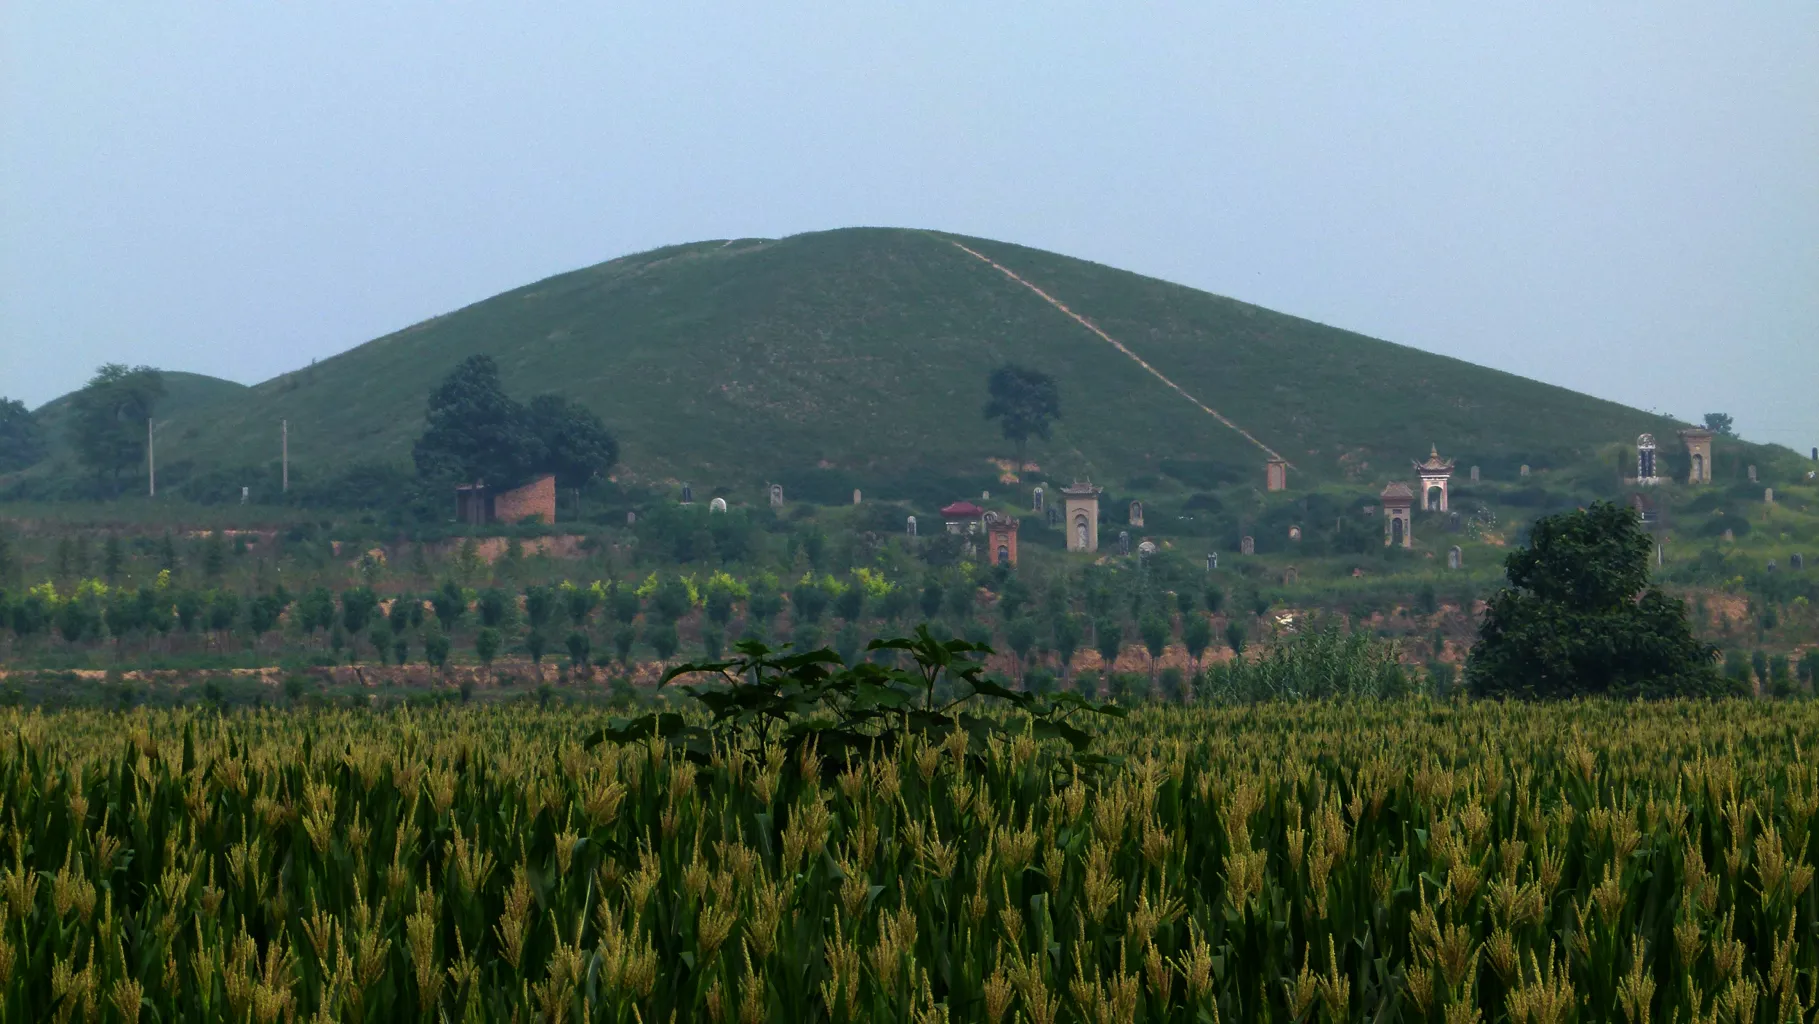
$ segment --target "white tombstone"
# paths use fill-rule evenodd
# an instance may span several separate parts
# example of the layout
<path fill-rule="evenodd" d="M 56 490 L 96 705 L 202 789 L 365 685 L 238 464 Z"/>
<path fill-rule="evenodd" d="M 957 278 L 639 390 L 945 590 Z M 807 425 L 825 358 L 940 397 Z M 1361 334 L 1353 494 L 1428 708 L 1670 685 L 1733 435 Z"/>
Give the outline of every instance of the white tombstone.
<path fill-rule="evenodd" d="M 1241 538 L 1241 554 L 1248 556 L 1254 554 L 1254 537 L 1247 535 Z"/>
<path fill-rule="evenodd" d="M 1475 483 L 1480 481 L 1480 470 L 1478 466 L 1475 465 L 1470 468 L 1470 480 Z"/>
<path fill-rule="evenodd" d="M 1146 539 L 1140 543 L 1138 547 L 1139 554 L 1144 557 L 1154 555 L 1158 549 L 1155 543 Z"/>
<path fill-rule="evenodd" d="M 723 497 L 715 497 L 710 502 L 710 513 L 725 513 L 727 510 L 727 503 Z"/>
<path fill-rule="evenodd" d="M 1045 490 L 1042 486 L 1038 486 L 1033 489 L 1032 506 L 1033 512 L 1040 512 L 1044 511 Z"/>
<path fill-rule="evenodd" d="M 629 510 L 626 514 L 626 526 L 633 526 L 636 522 L 636 513 Z"/>
<path fill-rule="evenodd" d="M 782 485 L 778 484 L 772 484 L 769 489 L 769 503 L 772 508 L 779 508 L 783 506 L 784 502 L 784 491 Z"/>
<path fill-rule="evenodd" d="M 1748 480 L 1753 483 L 1758 482 L 1757 466 L 1753 465 L 1748 465 Z"/>
<path fill-rule="evenodd" d="M 1130 540 L 1128 531 L 1120 531 L 1118 538 L 1118 551 L 1120 555 L 1125 555 L 1129 554 L 1130 546 Z"/>
<path fill-rule="evenodd" d="M 1526 464 L 1520 465 L 1519 475 L 1524 478 L 1528 477 L 1530 474 L 1530 467 Z"/>
<path fill-rule="evenodd" d="M 248 503 L 250 490 L 246 485 L 241 488 L 240 504 L 244 504 Z"/>
<path fill-rule="evenodd" d="M 692 486 L 687 482 L 683 482 L 681 488 L 681 504 L 689 505 L 693 504 Z"/>
<path fill-rule="evenodd" d="M 1218 556 L 1216 552 L 1212 552 L 1207 555 L 1206 567 L 1208 572 L 1218 570 Z"/>
<path fill-rule="evenodd" d="M 1774 492 L 1773 488 L 1766 488 L 1764 494 L 1764 499 L 1765 504 L 1774 504 Z"/>
<path fill-rule="evenodd" d="M 907 536 L 912 537 L 918 537 L 918 531 L 917 520 L 914 515 L 910 515 L 907 519 L 906 528 Z"/>
<path fill-rule="evenodd" d="M 1452 570 L 1459 570 L 1462 566 L 1462 549 L 1458 546 L 1454 546 L 1449 549 L 1448 556 L 1448 568 Z"/>
<path fill-rule="evenodd" d="M 862 500 L 861 490 L 855 488 L 852 493 L 852 503 L 856 506 L 861 504 Z"/>
<path fill-rule="evenodd" d="M 1299 542 L 1302 538 L 1302 532 L 1299 526 L 1291 526 L 1289 530 L 1289 538 L 1291 542 Z"/>

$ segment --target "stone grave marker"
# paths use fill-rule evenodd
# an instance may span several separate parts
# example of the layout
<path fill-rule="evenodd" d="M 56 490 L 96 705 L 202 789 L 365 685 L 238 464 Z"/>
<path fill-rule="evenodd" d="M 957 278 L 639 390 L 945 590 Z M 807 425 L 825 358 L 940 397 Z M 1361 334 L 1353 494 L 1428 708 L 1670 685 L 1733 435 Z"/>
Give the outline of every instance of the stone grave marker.
<path fill-rule="evenodd" d="M 1143 506 L 1140 501 L 1133 501 L 1129 503 L 1128 518 L 1128 522 L 1130 526 L 1144 527 Z"/>
<path fill-rule="evenodd" d="M 1254 537 L 1247 535 L 1241 538 L 1241 554 L 1248 556 L 1254 554 Z"/>
<path fill-rule="evenodd" d="M 626 514 L 626 526 L 634 526 L 636 522 L 636 513 L 632 511 L 628 511 Z"/>
<path fill-rule="evenodd" d="M 918 536 L 917 518 L 912 515 L 907 517 L 906 528 L 907 535 L 912 538 Z"/>
<path fill-rule="evenodd" d="M 715 497 L 710 502 L 710 513 L 725 513 L 727 510 L 727 503 L 723 497 Z"/>
<path fill-rule="evenodd" d="M 1530 474 L 1530 467 L 1526 464 L 1520 465 L 1519 473 L 1520 477 L 1527 478 Z"/>
<path fill-rule="evenodd" d="M 1294 566 L 1289 566 L 1284 573 L 1283 582 L 1286 585 L 1293 585 L 1298 583 L 1298 569 Z"/>
<path fill-rule="evenodd" d="M 1802 553 L 1794 553 L 1790 559 L 1790 567 L 1795 571 L 1802 571 L 1804 568 L 1804 558 Z"/>
<path fill-rule="evenodd" d="M 772 484 L 769 489 L 769 503 L 771 508 L 779 508 L 783 506 L 784 502 L 784 490 L 781 484 Z"/>
<path fill-rule="evenodd" d="M 1461 568 L 1463 559 L 1462 550 L 1459 546 L 1454 546 L 1449 549 L 1448 556 L 1448 568 L 1451 570 L 1457 570 Z"/>
<path fill-rule="evenodd" d="M 1121 555 L 1128 555 L 1130 550 L 1130 536 L 1128 531 L 1120 531 L 1118 538 L 1118 553 Z"/>
<path fill-rule="evenodd" d="M 1216 552 L 1208 554 L 1206 560 L 1206 568 L 1208 572 L 1218 570 L 1218 556 Z"/>
<path fill-rule="evenodd" d="M 1480 468 L 1475 465 L 1470 468 L 1470 480 L 1474 483 L 1480 482 Z"/>
<path fill-rule="evenodd" d="M 1747 467 L 1748 480 L 1753 483 L 1758 482 L 1758 474 L 1756 466 L 1752 464 Z"/>
<path fill-rule="evenodd" d="M 1289 530 L 1289 538 L 1291 542 L 1298 542 L 1303 538 L 1300 526 L 1291 526 Z"/>
<path fill-rule="evenodd" d="M 687 505 L 693 503 L 692 486 L 687 482 L 683 482 L 681 489 L 681 504 Z"/>
<path fill-rule="evenodd" d="M 856 506 L 862 504 L 862 495 L 860 489 L 854 489 L 852 493 L 852 503 Z"/>
<path fill-rule="evenodd" d="M 1044 511 L 1045 490 L 1041 485 L 1034 488 L 1032 498 L 1032 510 L 1036 512 L 1040 512 Z"/>

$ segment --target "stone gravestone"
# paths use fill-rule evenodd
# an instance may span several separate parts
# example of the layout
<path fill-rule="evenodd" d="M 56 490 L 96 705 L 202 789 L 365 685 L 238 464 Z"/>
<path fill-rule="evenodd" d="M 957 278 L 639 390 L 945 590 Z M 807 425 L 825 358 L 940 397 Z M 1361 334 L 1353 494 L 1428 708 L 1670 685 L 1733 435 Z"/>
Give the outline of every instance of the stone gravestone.
<path fill-rule="evenodd" d="M 1754 483 L 1758 481 L 1757 467 L 1754 465 L 1749 465 L 1747 469 L 1748 479 L 1750 482 Z"/>
<path fill-rule="evenodd" d="M 1151 541 L 1145 540 L 1139 544 L 1138 549 L 1139 555 L 1146 558 L 1156 553 L 1158 547 Z"/>
<path fill-rule="evenodd" d="M 1728 528 L 1723 531 L 1722 538 L 1724 542 L 1729 543 L 1734 542 L 1734 531 Z"/>
<path fill-rule="evenodd" d="M 1777 567 L 1776 559 L 1768 559 L 1766 566 L 1766 571 L 1772 573 L 1776 571 Z"/>
<path fill-rule="evenodd" d="M 1773 488 L 1766 488 L 1764 494 L 1764 504 L 1774 504 L 1774 493 Z"/>
<path fill-rule="evenodd" d="M 861 504 L 862 500 L 862 495 L 860 489 L 855 489 L 852 493 L 852 503 L 856 506 Z"/>
<path fill-rule="evenodd" d="M 635 525 L 636 521 L 636 513 L 629 510 L 626 514 L 626 525 L 629 526 Z"/>
<path fill-rule="evenodd" d="M 1519 473 L 1520 477 L 1527 478 L 1530 473 L 1530 467 L 1526 464 L 1520 465 Z"/>
<path fill-rule="evenodd" d="M 1118 538 L 1118 553 L 1121 555 L 1128 555 L 1130 548 L 1130 536 L 1128 531 L 1120 531 Z"/>
<path fill-rule="evenodd" d="M 1457 570 L 1462 568 L 1462 549 L 1458 546 L 1454 546 L 1449 549 L 1448 556 L 1448 568 L 1452 570 Z"/>
<path fill-rule="evenodd" d="M 1061 511 L 1059 507 L 1050 507 L 1046 510 L 1047 522 L 1051 529 L 1059 525 L 1061 517 Z"/>
<path fill-rule="evenodd" d="M 1461 528 L 1461 516 L 1459 512 L 1450 512 L 1449 517 L 1448 528 L 1450 533 L 1458 533 Z"/>
<path fill-rule="evenodd" d="M 982 491 L 982 500 L 990 500 L 990 491 Z"/>
<path fill-rule="evenodd" d="M 1802 553 L 1794 553 L 1790 559 L 1790 565 L 1793 571 L 1802 571 L 1804 568 L 1804 558 Z"/>
<path fill-rule="evenodd" d="M 1470 480 L 1474 483 L 1480 482 L 1480 470 L 1478 466 L 1475 465 L 1470 468 Z"/>
<path fill-rule="evenodd" d="M 779 508 L 783 506 L 784 502 L 784 491 L 782 485 L 778 484 L 772 484 L 769 489 L 769 503 L 772 508 Z"/>
<path fill-rule="evenodd" d="M 1299 526 L 1291 526 L 1289 530 L 1289 538 L 1291 542 L 1299 542 L 1302 538 L 1302 533 Z"/>
<path fill-rule="evenodd" d="M 240 503 L 244 505 L 248 503 L 250 490 L 248 486 L 243 486 L 241 489 Z"/>
<path fill-rule="evenodd" d="M 906 527 L 906 532 L 909 537 L 914 537 L 918 536 L 917 518 L 912 515 L 907 518 Z"/>
<path fill-rule="evenodd" d="M 1215 552 L 1207 554 L 1206 563 L 1206 568 L 1208 572 L 1218 570 L 1218 554 Z"/>
<path fill-rule="evenodd" d="M 1283 579 L 1284 585 L 1293 585 L 1298 583 L 1298 572 L 1297 568 L 1293 566 L 1289 566 L 1286 570 Z"/>
<path fill-rule="evenodd" d="M 693 500 L 692 495 L 692 486 L 687 482 L 683 482 L 681 489 L 681 503 L 685 505 L 692 504 Z"/>
<path fill-rule="evenodd" d="M 710 513 L 725 513 L 727 510 L 727 503 L 723 497 L 715 497 L 710 502 Z"/>
<path fill-rule="evenodd" d="M 1133 501 L 1129 503 L 1128 520 L 1129 525 L 1139 527 L 1144 527 L 1143 506 L 1140 501 Z"/>
<path fill-rule="evenodd" d="M 1043 487 L 1038 486 L 1034 488 L 1032 499 L 1032 510 L 1036 512 L 1040 512 L 1044 511 L 1044 507 L 1045 491 Z"/>
<path fill-rule="evenodd" d="M 1254 537 L 1247 535 L 1242 537 L 1240 550 L 1242 554 L 1248 556 L 1254 554 Z"/>

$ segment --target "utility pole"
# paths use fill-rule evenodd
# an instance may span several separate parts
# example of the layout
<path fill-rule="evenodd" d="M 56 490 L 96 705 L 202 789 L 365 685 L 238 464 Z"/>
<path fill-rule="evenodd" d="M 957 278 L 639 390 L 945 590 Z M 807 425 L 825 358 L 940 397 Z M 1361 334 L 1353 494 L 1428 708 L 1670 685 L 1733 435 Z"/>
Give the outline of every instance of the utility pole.
<path fill-rule="evenodd" d="M 148 497 L 155 497 L 155 466 L 153 420 L 148 416 L 147 423 L 147 447 L 148 469 Z"/>
<path fill-rule="evenodd" d="M 283 493 L 288 493 L 288 420 L 281 420 L 281 489 Z"/>

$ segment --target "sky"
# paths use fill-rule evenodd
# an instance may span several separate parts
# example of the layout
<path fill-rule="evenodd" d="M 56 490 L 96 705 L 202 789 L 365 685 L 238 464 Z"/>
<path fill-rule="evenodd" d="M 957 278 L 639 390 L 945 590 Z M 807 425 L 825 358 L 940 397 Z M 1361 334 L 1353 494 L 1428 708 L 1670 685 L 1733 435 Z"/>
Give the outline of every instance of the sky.
<path fill-rule="evenodd" d="M 1094 260 L 1690 420 L 1725 410 L 1745 436 L 1799 449 L 1819 445 L 1819 3 L 1324 3 L 668 4 L 375 2 L 95 4 L 80 0 L 8 0 L 0 6 L 0 393 L 35 406 L 80 385 L 101 362 L 143 363 L 255 382 L 534 279 L 663 244 L 865 225 L 925 227 L 1001 239 Z"/>

